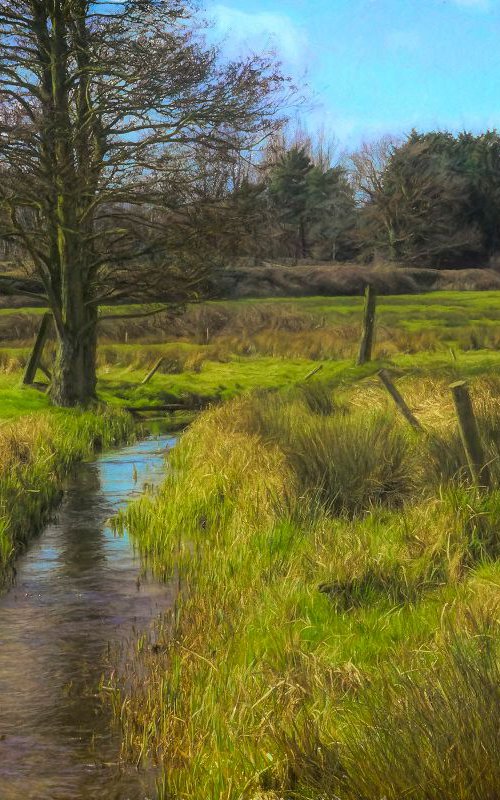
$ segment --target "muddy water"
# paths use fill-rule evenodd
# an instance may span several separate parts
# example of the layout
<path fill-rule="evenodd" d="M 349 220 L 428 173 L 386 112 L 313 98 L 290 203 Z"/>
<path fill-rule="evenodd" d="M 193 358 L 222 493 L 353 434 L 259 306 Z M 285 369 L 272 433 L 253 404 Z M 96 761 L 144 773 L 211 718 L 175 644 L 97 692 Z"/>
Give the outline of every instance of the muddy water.
<path fill-rule="evenodd" d="M 55 523 L 50 525 L 18 562 L 16 584 L 0 598 L 0 800 L 143 800 L 154 797 L 154 776 L 119 767 L 119 735 L 110 723 L 109 713 L 102 707 L 96 692 L 102 674 L 108 669 L 109 648 L 126 653 L 126 643 L 152 626 L 159 612 L 173 602 L 173 589 L 143 576 L 127 535 L 116 537 L 105 523 L 111 514 L 143 490 L 144 484 L 158 484 L 162 475 L 165 450 L 175 443 L 171 437 L 162 436 L 104 455 L 94 462 L 79 465 L 70 481 Z"/>

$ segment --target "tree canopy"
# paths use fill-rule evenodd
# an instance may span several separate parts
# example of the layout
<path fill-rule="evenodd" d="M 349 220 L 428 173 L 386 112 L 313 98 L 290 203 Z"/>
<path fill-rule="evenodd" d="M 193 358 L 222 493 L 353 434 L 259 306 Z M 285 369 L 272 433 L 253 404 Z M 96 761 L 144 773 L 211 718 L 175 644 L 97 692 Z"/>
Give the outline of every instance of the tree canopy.
<path fill-rule="evenodd" d="M 392 259 L 435 266 L 478 264 L 498 252 L 500 232 L 500 138 L 495 130 L 476 136 L 469 133 L 454 134 L 443 132 L 418 133 L 413 131 L 402 144 L 391 149 L 368 194 L 368 199 L 360 213 L 360 229 L 365 241 Z"/>

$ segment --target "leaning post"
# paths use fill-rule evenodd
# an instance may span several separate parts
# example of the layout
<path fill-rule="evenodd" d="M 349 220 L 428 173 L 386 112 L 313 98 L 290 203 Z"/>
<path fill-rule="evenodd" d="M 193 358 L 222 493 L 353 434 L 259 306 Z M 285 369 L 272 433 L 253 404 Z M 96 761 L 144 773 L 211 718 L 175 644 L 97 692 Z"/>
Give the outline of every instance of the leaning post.
<path fill-rule="evenodd" d="M 25 370 L 22 383 L 25 385 L 30 385 L 34 382 L 37 370 L 39 366 L 43 351 L 50 329 L 52 318 L 52 314 L 47 311 L 43 316 L 32 351 L 28 360 Z"/>
<path fill-rule="evenodd" d="M 386 389 L 403 415 L 409 423 L 415 430 L 422 431 L 423 429 L 419 421 L 412 412 L 404 399 L 392 381 L 387 370 L 383 369 L 378 374 L 379 379 Z"/>
<path fill-rule="evenodd" d="M 490 488 L 491 484 L 491 474 L 487 464 L 471 399 L 468 386 L 465 381 L 458 381 L 450 385 L 457 415 L 461 439 L 464 447 L 471 476 L 475 484 L 479 487 Z"/>
<path fill-rule="evenodd" d="M 307 382 L 311 378 L 317 374 L 323 369 L 323 365 L 319 365 L 308 373 L 304 378 L 304 382 Z"/>
<path fill-rule="evenodd" d="M 365 298 L 363 328 L 359 353 L 358 355 L 357 364 L 359 366 L 371 361 L 374 338 L 375 319 L 376 311 L 376 291 L 372 285 L 368 284 L 365 291 Z"/>
<path fill-rule="evenodd" d="M 155 364 L 142 381 L 140 385 L 144 385 L 148 383 L 160 368 L 165 359 L 165 356 L 162 356 Z"/>

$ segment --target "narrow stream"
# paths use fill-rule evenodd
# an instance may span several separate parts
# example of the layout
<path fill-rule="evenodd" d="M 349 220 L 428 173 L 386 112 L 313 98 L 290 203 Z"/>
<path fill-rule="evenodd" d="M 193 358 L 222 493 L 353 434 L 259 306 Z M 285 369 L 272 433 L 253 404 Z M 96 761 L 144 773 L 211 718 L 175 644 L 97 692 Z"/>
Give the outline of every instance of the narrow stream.
<path fill-rule="evenodd" d="M 151 628 L 160 611 L 172 604 L 174 590 L 142 575 L 140 564 L 127 535 L 116 537 L 105 522 L 122 505 L 143 491 L 144 484 L 157 485 L 162 479 L 165 451 L 176 442 L 172 437 L 161 436 L 106 454 L 91 463 L 80 464 L 67 483 L 65 497 L 55 519 L 18 562 L 16 584 L 0 598 L 0 800 L 144 800 L 154 797 L 154 776 L 119 768 L 119 736 L 95 693 L 106 667 L 109 647 L 123 646 L 134 634 Z"/>

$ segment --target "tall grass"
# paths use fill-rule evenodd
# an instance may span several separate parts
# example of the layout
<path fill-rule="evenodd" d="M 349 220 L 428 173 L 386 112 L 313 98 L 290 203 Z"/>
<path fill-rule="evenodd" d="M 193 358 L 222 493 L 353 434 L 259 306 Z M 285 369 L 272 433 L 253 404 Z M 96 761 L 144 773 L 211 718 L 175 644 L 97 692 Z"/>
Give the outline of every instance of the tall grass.
<path fill-rule="evenodd" d="M 437 655 L 433 668 L 414 674 L 387 675 L 379 690 L 356 702 L 348 714 L 342 714 L 342 732 L 335 742 L 325 740 L 317 730 L 299 731 L 284 739 L 289 761 L 294 765 L 296 784 L 293 797 L 317 797 L 344 800 L 370 800 L 374 798 L 427 800 L 496 800 L 500 783 L 500 746 L 498 732 L 500 713 L 500 683 L 499 654 L 487 626 L 479 625 L 470 638 L 458 637 L 453 633 Z"/>
<path fill-rule="evenodd" d="M 418 437 L 387 409 L 381 389 L 379 404 L 371 402 L 372 388 L 361 406 L 362 390 L 325 399 L 325 387 L 282 394 L 259 393 L 206 412 L 193 425 L 173 453 L 163 490 L 132 505 L 121 519 L 154 569 L 164 576 L 179 574 L 182 587 L 178 603 L 151 648 L 140 648 L 139 660 L 112 696 L 123 730 L 124 754 L 137 760 L 152 758 L 161 765 L 159 797 L 184 799 L 309 798 L 316 800 L 372 800 L 376 797 L 461 798 L 491 797 L 498 769 L 493 731 L 500 721 L 494 648 L 483 659 L 482 648 L 498 630 L 500 490 L 480 497 L 460 474 L 440 477 L 429 467 L 432 436 Z M 435 386 L 406 384 L 405 391 L 412 401 L 418 390 L 426 426 L 432 423 L 449 450 L 457 447 L 451 412 L 434 410 L 427 397 L 441 397 Z M 494 399 L 494 388 L 485 386 L 485 415 Z M 456 631 L 453 641 L 443 633 L 444 620 Z M 481 627 L 468 622 L 480 615 Z M 468 717 L 472 730 L 463 730 Z"/>
<path fill-rule="evenodd" d="M 60 495 L 62 481 L 73 463 L 88 456 L 94 451 L 122 441 L 133 435 L 133 424 L 129 416 L 119 411 L 102 410 L 98 413 L 56 411 L 21 417 L 18 421 L 5 423 L 0 426 L 0 573 L 7 566 L 14 555 L 43 524 Z"/>
<path fill-rule="evenodd" d="M 163 312 L 156 315 L 124 319 L 118 318 L 125 309 L 115 309 L 117 316 L 109 318 L 109 308 L 99 326 L 100 345 L 107 350 L 109 357 L 118 355 L 117 345 L 142 345 L 147 353 L 148 348 L 157 344 L 190 344 L 204 349 L 213 348 L 230 356 L 259 355 L 282 358 L 304 358 L 319 360 L 354 358 L 358 347 L 362 312 L 362 301 L 360 297 L 347 297 L 277 299 L 258 302 L 246 301 L 199 304 L 187 308 L 182 315 Z M 376 356 L 384 359 L 399 354 L 417 354 L 423 351 L 447 353 L 450 345 L 461 351 L 498 350 L 500 335 L 498 331 L 498 293 L 449 292 L 429 295 L 386 297 L 380 298 L 377 320 Z M 13 309 L 0 315 L 0 341 L 21 347 L 31 345 L 40 323 L 40 310 L 22 311 Z M 2 369 L 12 368 L 12 359 L 3 359 Z M 141 313 L 141 308 L 131 307 L 125 311 Z"/>

